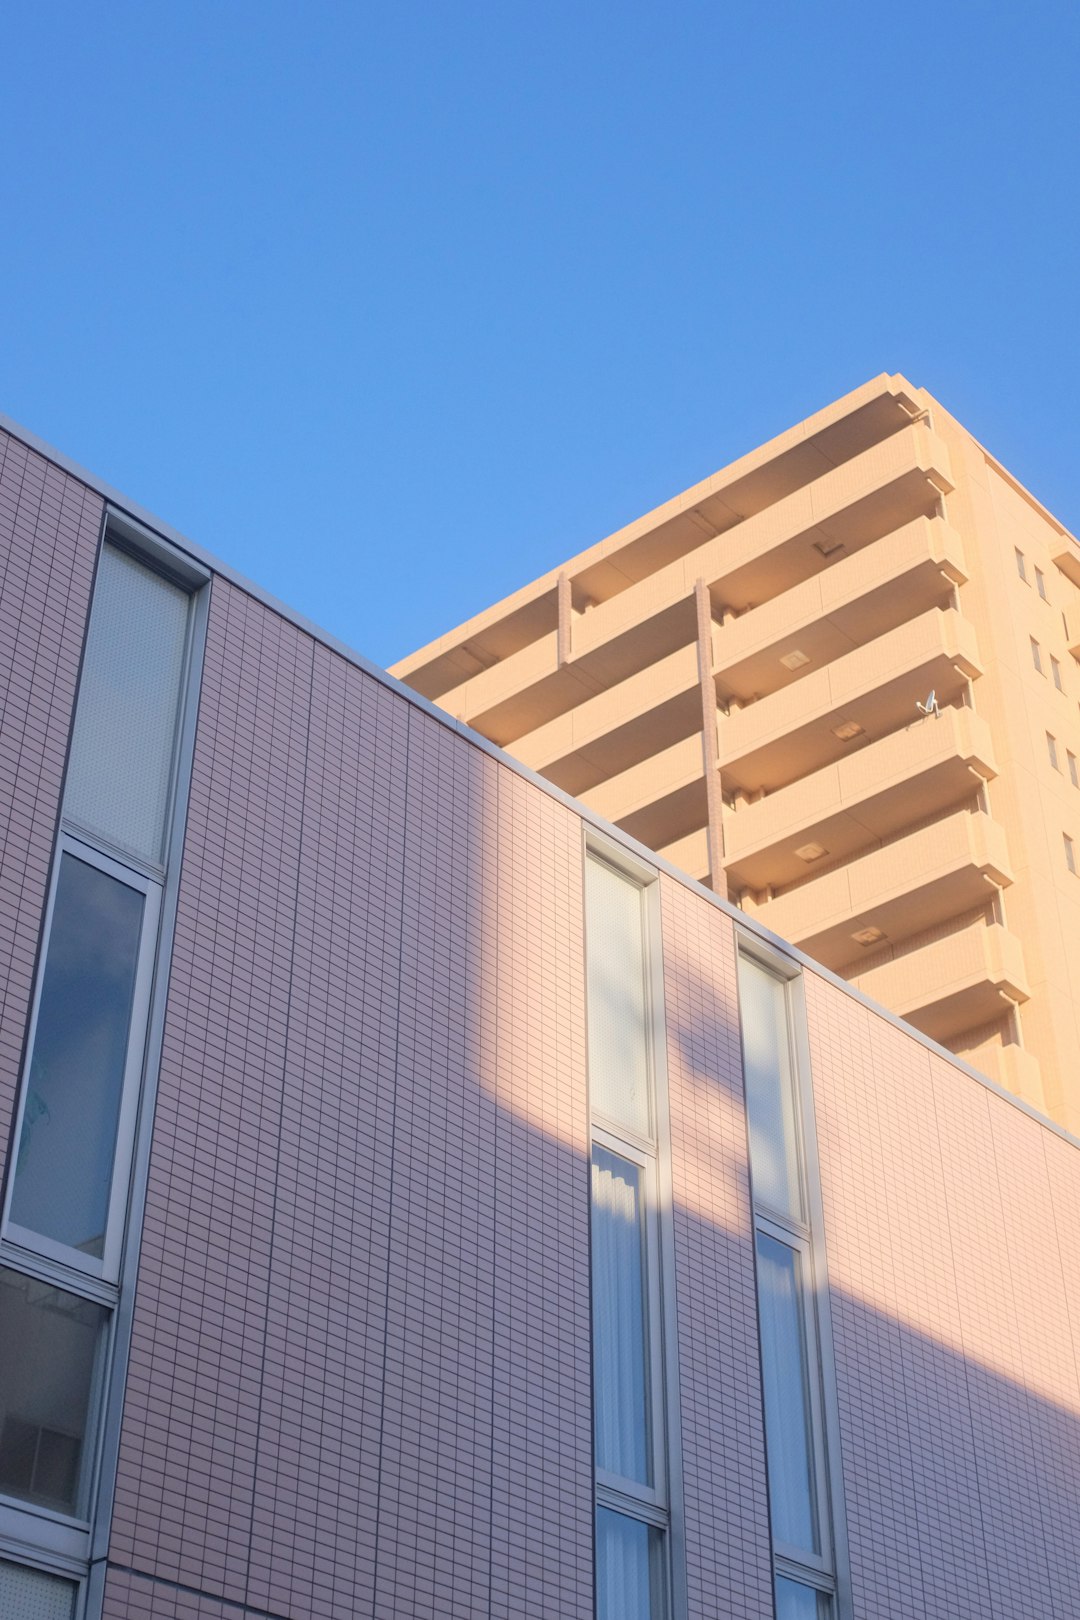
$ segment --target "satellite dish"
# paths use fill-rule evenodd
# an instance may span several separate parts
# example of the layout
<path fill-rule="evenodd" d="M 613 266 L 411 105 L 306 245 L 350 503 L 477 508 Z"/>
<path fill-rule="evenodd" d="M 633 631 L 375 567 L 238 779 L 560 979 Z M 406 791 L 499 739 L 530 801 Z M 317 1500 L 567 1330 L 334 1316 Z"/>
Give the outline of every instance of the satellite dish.
<path fill-rule="evenodd" d="M 929 694 L 925 702 L 917 702 L 916 707 L 918 711 L 925 716 L 940 714 L 940 708 L 936 696 L 936 689 L 932 689 Z"/>

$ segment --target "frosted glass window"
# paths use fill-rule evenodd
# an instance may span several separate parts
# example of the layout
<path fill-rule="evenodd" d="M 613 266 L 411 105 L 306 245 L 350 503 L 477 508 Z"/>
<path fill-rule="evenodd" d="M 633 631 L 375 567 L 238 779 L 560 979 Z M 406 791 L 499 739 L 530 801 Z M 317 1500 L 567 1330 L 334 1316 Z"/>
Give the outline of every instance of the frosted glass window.
<path fill-rule="evenodd" d="M 596 1460 L 599 1469 L 645 1485 L 652 1484 L 648 1414 L 648 1360 L 642 1179 L 641 1167 L 597 1145 L 592 1158 L 592 1258 L 593 1348 Z"/>
<path fill-rule="evenodd" d="M 19 1273 L 0 1268 L 0 1492 L 67 1513 L 78 1512 L 96 1362 L 107 1312 L 103 1307 Z"/>
<path fill-rule="evenodd" d="M 64 806 L 65 815 L 80 826 L 151 862 L 162 860 L 185 654 L 190 600 L 188 594 L 126 554 L 107 544 L 102 550 L 79 692 Z"/>
<path fill-rule="evenodd" d="M 103 1257 L 121 1099 L 128 1049 L 144 899 L 139 891 L 66 852 L 62 856 L 50 930 L 9 1215 L 19 1225 L 93 1258 Z"/>
<path fill-rule="evenodd" d="M 661 1534 L 644 1523 L 601 1506 L 596 1513 L 596 1556 L 597 1620 L 660 1620 L 663 1613 L 660 1544 Z"/>
<path fill-rule="evenodd" d="M 787 1011 L 786 984 L 747 956 L 739 959 L 740 1002 L 746 1095 L 749 1120 L 751 1165 L 755 1202 L 795 1219 L 801 1218 L 802 1207 L 795 1106 L 794 1080 Z"/>
<path fill-rule="evenodd" d="M 812 1460 L 811 1421 L 801 1294 L 800 1257 L 796 1251 L 761 1232 L 757 1238 L 760 1337 L 764 1392 L 766 1443 L 773 1538 L 786 1546 L 814 1553 L 820 1553 Z"/>
<path fill-rule="evenodd" d="M 783 1577 L 778 1577 L 776 1583 L 776 1620 L 828 1620 L 831 1613 L 831 1603 L 828 1596 L 802 1584 Z"/>
<path fill-rule="evenodd" d="M 57 1576 L 5 1560 L 0 1560 L 0 1615 L 6 1620 L 72 1620 L 77 1589 L 74 1583 Z"/>
<path fill-rule="evenodd" d="M 643 896 L 639 886 L 603 862 L 589 858 L 586 869 L 589 1067 L 592 1110 L 646 1137 L 651 1131 L 648 1007 L 645 976 Z"/>

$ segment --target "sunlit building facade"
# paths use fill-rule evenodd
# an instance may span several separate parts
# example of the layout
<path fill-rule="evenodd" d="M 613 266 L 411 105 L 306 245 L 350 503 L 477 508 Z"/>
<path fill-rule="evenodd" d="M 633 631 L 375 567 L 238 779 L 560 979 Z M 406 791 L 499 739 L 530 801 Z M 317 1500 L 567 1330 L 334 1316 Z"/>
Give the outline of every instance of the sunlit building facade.
<path fill-rule="evenodd" d="M 0 1108 L 5 1123 L 0 1268 L 0 1615 L 5 1620 L 390 1620 L 526 1616 L 565 1620 L 939 1620 L 1074 1613 L 1080 1524 L 1080 1145 L 1050 1121 L 655 853 L 287 610 L 12 424 L 0 436 Z"/>
<path fill-rule="evenodd" d="M 552 781 L 1073 1131 L 1080 1129 L 1080 1017 L 1074 992 L 1080 953 L 1080 545 L 931 395 L 898 376 L 880 376 L 403 660 L 393 672 Z"/>

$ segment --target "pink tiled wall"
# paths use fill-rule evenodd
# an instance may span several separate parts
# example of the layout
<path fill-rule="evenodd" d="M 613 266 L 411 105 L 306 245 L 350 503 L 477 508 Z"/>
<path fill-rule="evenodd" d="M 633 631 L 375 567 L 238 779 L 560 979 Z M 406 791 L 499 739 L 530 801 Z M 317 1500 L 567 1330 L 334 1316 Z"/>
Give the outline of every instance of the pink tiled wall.
<path fill-rule="evenodd" d="M 219 578 L 214 583 L 112 1539 L 112 1561 L 154 1581 L 110 1572 L 106 1614 L 179 1614 L 177 1588 L 284 1616 L 586 1616 L 592 1608 L 586 1139 L 579 824 L 571 813 Z"/>
<path fill-rule="evenodd" d="M 9 1147 L 7 1125 L 14 1107 L 59 805 L 59 800 L 102 511 L 101 499 L 15 439 L 0 431 L 0 1121 L 0 1173 Z"/>
<path fill-rule="evenodd" d="M 990 1616 L 1072 1617 L 1077 1613 L 1080 1535 L 1080 1243 L 1080 1150 L 1012 1104 L 814 974 L 807 981 L 855 1611 L 874 1620 L 981 1620 Z"/>

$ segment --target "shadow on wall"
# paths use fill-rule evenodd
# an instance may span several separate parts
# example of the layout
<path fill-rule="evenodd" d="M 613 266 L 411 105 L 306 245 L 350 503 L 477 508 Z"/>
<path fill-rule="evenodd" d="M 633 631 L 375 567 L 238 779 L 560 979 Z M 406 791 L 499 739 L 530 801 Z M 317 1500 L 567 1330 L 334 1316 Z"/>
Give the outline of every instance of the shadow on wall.
<path fill-rule="evenodd" d="M 105 1606 L 106 1616 L 203 1617 L 591 1617 L 593 1601 L 587 1141 L 580 823 L 571 811 L 243 596 L 216 583 L 155 1132 Z M 1072 1615 L 1080 1524 L 1080 1428 L 1077 1416 L 842 1292 L 832 1300 L 857 1615 L 866 1618 Z M 668 1011 L 676 1148 L 676 1274 L 691 1614 L 772 1616 L 745 1146 L 730 993 L 686 963 Z M 730 935 L 729 921 L 687 893 L 684 903 Z M 258 723 L 240 693 L 272 686 Z"/>

